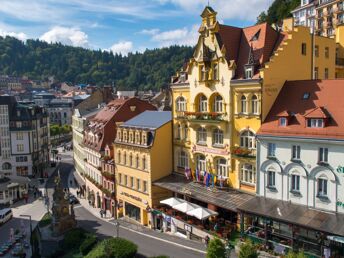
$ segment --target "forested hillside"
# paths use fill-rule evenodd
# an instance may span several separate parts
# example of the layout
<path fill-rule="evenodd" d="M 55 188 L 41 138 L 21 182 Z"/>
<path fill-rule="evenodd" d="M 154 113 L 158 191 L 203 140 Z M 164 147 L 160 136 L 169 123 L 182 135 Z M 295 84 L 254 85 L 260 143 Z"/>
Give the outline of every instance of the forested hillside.
<path fill-rule="evenodd" d="M 49 76 L 54 75 L 57 80 L 75 83 L 87 83 L 101 85 L 114 83 L 120 89 L 151 89 L 156 90 L 165 84 L 169 82 L 170 78 L 182 65 L 184 61 L 191 57 L 192 53 L 192 47 L 174 46 L 166 48 L 147 50 L 143 53 L 132 53 L 127 56 L 120 55 L 109 52 L 98 50 L 91 50 L 63 45 L 58 43 L 54 44 L 50 44 L 37 40 L 27 40 L 25 43 L 15 38 L 9 37 L 4 38 L 0 36 L 0 74 L 19 76 L 26 75 L 33 79 L 43 79 Z"/>
<path fill-rule="evenodd" d="M 261 13 L 257 18 L 257 24 L 261 23 L 268 22 L 269 24 L 278 23 L 284 19 L 284 18 L 291 17 L 291 11 L 300 5 L 300 0 L 274 0 L 268 10 Z"/>

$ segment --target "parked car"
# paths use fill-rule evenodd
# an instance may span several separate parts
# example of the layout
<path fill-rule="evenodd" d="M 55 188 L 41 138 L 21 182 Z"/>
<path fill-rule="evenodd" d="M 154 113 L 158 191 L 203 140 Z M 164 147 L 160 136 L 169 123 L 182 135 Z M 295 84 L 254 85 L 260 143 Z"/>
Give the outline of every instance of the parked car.
<path fill-rule="evenodd" d="M 5 209 L 0 210 L 0 225 L 4 224 L 5 223 L 10 220 L 13 216 L 13 213 L 11 209 L 7 208 Z"/>

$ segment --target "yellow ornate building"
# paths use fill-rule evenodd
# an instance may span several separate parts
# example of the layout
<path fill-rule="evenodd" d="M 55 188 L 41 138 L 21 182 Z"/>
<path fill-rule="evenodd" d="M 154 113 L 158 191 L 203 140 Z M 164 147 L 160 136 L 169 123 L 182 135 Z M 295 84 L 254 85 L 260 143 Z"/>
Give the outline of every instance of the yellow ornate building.
<path fill-rule="evenodd" d="M 255 135 L 260 127 L 262 119 L 266 117 L 281 88 L 287 80 L 295 80 L 310 79 L 314 76 L 319 79 L 334 78 L 335 74 L 335 59 L 336 45 L 334 39 L 325 38 L 317 36 L 313 38 L 307 27 L 294 27 L 285 22 L 283 31 L 277 31 L 267 24 L 262 24 L 244 28 L 221 25 L 216 18 L 217 13 L 210 7 L 206 7 L 201 15 L 202 21 L 199 31 L 200 35 L 193 56 L 173 78 L 171 85 L 174 104 L 173 112 L 174 152 L 174 171 L 191 176 L 197 181 L 210 185 L 221 187 L 229 187 L 255 193 L 256 177 L 256 144 Z M 318 55 L 313 56 L 314 47 L 317 47 Z"/>
<path fill-rule="evenodd" d="M 153 182 L 170 174 L 172 170 L 172 145 L 171 147 L 172 136 L 171 111 L 146 111 L 119 126 L 114 145 L 114 156 L 116 167 L 116 194 L 119 208 L 118 213 L 118 217 L 124 216 L 126 218 L 147 226 L 154 227 L 156 222 L 153 213 L 150 212 L 155 205 L 161 200 L 169 195 L 168 191 L 152 185 Z"/>

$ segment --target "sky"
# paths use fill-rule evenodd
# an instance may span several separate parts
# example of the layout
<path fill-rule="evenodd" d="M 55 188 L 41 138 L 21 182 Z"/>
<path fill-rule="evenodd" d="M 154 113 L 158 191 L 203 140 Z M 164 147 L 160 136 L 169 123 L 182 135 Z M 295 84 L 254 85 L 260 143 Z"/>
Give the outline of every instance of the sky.
<path fill-rule="evenodd" d="M 0 36 L 10 35 L 23 40 L 34 38 L 50 42 L 60 42 L 67 45 L 78 46 L 93 49 L 111 50 L 116 53 L 121 53 L 125 55 L 129 52 L 142 52 L 146 49 L 158 48 L 173 45 L 196 45 L 198 36 L 198 29 L 201 23 L 200 14 L 207 4 L 208 0 L 0 0 Z M 209 0 L 209 5 L 218 13 L 218 21 L 223 24 L 242 27 L 253 25 L 259 13 L 267 9 L 272 0 Z"/>

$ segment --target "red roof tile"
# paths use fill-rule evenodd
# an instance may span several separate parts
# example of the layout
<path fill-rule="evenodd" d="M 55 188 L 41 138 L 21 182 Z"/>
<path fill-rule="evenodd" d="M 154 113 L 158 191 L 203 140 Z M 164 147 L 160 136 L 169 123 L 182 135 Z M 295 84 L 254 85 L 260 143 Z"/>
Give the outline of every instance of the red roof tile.
<path fill-rule="evenodd" d="M 292 81 L 286 82 L 279 94 L 267 117 L 258 132 L 258 135 L 287 136 L 332 139 L 344 139 L 344 103 L 341 98 L 344 94 L 344 80 L 309 80 L 305 81 Z M 324 128 L 311 128 L 307 127 L 307 119 L 312 118 L 325 118 L 326 124 Z M 279 126 L 279 115 L 287 110 L 290 111 L 291 116 L 287 126 Z M 309 94 L 309 97 L 303 98 Z"/>

